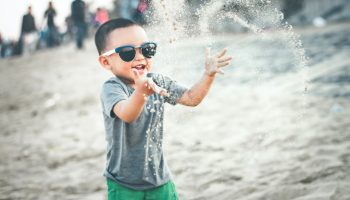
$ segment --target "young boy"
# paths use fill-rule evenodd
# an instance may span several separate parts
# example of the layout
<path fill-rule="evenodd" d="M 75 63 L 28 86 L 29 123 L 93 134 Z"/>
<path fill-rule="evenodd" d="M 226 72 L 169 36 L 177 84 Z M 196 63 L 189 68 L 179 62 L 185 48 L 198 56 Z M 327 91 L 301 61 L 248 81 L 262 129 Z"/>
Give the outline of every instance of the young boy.
<path fill-rule="evenodd" d="M 163 155 L 162 145 L 163 129 L 164 103 L 177 104 L 177 103 L 188 106 L 197 106 L 206 95 L 217 73 L 222 73 L 221 67 L 227 66 L 232 58 L 225 56 L 226 49 L 215 56 L 211 56 L 208 48 L 206 54 L 205 71 L 200 80 L 189 89 L 185 88 L 169 78 L 160 74 L 150 73 L 152 68 L 151 58 L 155 55 L 157 44 L 149 41 L 145 29 L 129 20 L 120 18 L 111 20 L 103 24 L 97 31 L 95 37 L 95 42 L 99 55 L 99 61 L 102 67 L 112 72 L 114 76 L 105 82 L 102 87 L 101 98 L 107 141 L 107 164 L 104 174 L 107 178 L 108 194 L 108 200 L 142 200 L 146 199 L 163 200 L 179 199 L 170 177 L 170 173 Z"/>

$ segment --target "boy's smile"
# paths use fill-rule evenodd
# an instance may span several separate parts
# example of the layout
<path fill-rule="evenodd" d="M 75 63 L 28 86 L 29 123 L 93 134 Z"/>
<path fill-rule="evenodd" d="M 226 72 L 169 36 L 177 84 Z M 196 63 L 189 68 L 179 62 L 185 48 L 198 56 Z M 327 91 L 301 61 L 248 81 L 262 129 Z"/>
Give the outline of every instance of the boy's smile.
<path fill-rule="evenodd" d="M 146 57 L 142 53 L 141 46 L 148 42 L 148 38 L 146 33 L 142 27 L 135 25 L 129 27 L 121 28 L 113 30 L 108 36 L 106 41 L 106 45 L 105 52 L 119 47 L 124 47 L 135 48 L 135 52 L 134 58 L 130 61 L 125 61 L 124 55 L 119 55 L 125 53 L 125 52 L 114 53 L 107 56 L 103 56 L 103 53 L 100 57 L 100 61 L 105 69 L 111 70 L 113 74 L 119 77 L 123 78 L 127 80 L 132 84 L 134 83 L 134 75 L 132 71 L 136 69 L 140 75 L 144 76 L 151 71 L 151 59 Z"/>
<path fill-rule="evenodd" d="M 148 69 L 146 69 L 146 65 L 144 64 L 138 64 L 132 67 L 132 69 L 134 69 L 138 70 L 139 74 L 141 75 L 145 74 L 145 69 L 147 74 Z"/>

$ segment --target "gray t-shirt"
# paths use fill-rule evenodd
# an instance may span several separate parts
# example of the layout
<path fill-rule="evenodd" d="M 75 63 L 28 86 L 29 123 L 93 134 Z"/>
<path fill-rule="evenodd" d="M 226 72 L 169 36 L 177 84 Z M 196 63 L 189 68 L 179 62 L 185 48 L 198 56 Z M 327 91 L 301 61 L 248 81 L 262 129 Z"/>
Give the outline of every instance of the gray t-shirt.
<path fill-rule="evenodd" d="M 118 77 L 113 77 L 106 81 L 102 86 L 101 99 L 106 133 L 107 147 L 107 161 L 104 176 L 113 180 L 126 187 L 139 190 L 151 189 L 166 183 L 170 180 L 170 172 L 164 159 L 162 147 L 163 131 L 164 103 L 166 102 L 175 105 L 178 98 L 180 98 L 187 89 L 176 82 L 165 76 L 158 74 L 152 74 L 152 78 L 157 85 L 166 89 L 170 95 L 169 97 L 163 97 L 155 93 L 148 97 L 148 99 L 139 117 L 133 123 L 127 123 L 123 121 L 114 114 L 113 109 L 114 105 L 120 101 L 128 99 L 130 95 L 134 92 L 133 88 Z"/>

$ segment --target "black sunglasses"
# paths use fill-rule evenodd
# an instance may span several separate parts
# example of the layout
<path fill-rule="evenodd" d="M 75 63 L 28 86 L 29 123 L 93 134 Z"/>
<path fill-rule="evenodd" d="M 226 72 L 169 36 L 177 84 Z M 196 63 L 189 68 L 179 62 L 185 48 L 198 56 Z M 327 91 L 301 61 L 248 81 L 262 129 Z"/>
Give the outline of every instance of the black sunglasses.
<path fill-rule="evenodd" d="M 106 52 L 101 56 L 108 56 L 113 54 L 114 53 L 118 53 L 120 57 L 123 61 L 128 62 L 132 61 L 135 57 L 136 53 L 136 49 L 140 48 L 143 56 L 147 58 L 150 58 L 155 55 L 157 46 L 157 44 L 153 42 L 145 42 L 147 43 L 143 43 L 140 47 L 136 47 L 129 45 L 127 45 L 115 48 L 115 49 Z"/>

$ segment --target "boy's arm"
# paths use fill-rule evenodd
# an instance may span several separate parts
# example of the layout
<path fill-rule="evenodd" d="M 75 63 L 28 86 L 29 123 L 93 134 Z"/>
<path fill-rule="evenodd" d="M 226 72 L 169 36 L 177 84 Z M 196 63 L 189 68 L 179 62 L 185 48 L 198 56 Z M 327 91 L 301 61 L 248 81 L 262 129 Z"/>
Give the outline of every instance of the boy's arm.
<path fill-rule="evenodd" d="M 219 68 L 221 68 L 230 64 L 232 57 L 229 57 L 225 56 L 227 49 L 225 49 L 221 52 L 215 56 L 213 58 L 210 54 L 210 50 L 211 49 L 207 48 L 206 53 L 205 72 L 201 79 L 196 83 L 188 90 L 177 100 L 177 103 L 188 106 L 197 106 L 204 98 L 208 92 L 215 78 L 216 73 L 223 73 L 223 71 Z"/>
<path fill-rule="evenodd" d="M 137 119 L 142 111 L 143 107 L 144 106 L 146 101 L 144 98 L 143 94 L 138 91 L 134 90 L 136 91 L 126 100 L 123 100 L 119 102 L 114 106 L 113 111 L 115 114 L 117 116 L 122 120 L 128 123 L 130 123 Z"/>
<path fill-rule="evenodd" d="M 113 111 L 115 114 L 117 116 L 122 120 L 128 123 L 130 123 L 137 119 L 142 111 L 144 106 L 146 102 L 146 97 L 154 93 L 153 89 L 148 85 L 147 79 L 146 77 L 142 77 L 137 71 L 138 70 L 133 70 L 133 71 L 135 78 L 135 90 L 131 96 L 127 99 L 119 102 L 113 107 Z"/>
<path fill-rule="evenodd" d="M 197 106 L 204 98 L 208 92 L 213 81 L 215 77 L 215 74 L 214 76 L 210 76 L 205 73 L 204 73 L 200 80 L 196 83 L 188 90 L 178 99 L 177 103 L 188 106 Z"/>

